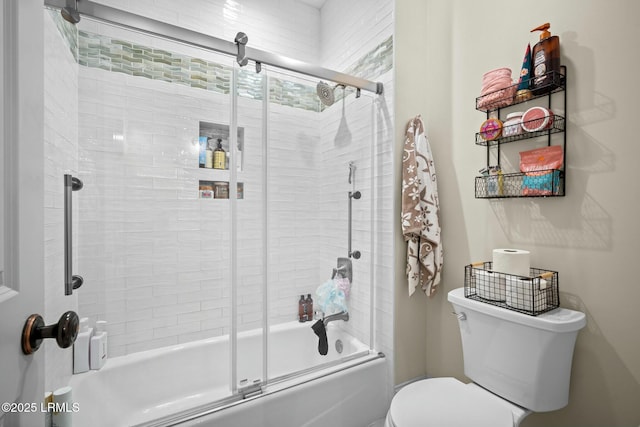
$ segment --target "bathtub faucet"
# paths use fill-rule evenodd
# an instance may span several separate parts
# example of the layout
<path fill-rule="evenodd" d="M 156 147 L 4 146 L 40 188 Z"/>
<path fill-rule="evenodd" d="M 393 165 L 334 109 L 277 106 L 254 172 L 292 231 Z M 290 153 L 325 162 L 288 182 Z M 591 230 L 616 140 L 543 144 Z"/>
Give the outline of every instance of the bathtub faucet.
<path fill-rule="evenodd" d="M 343 311 L 339 313 L 332 314 L 323 318 L 323 322 L 325 326 L 326 327 L 330 322 L 338 320 L 348 321 L 349 319 L 349 314 L 347 311 Z"/>

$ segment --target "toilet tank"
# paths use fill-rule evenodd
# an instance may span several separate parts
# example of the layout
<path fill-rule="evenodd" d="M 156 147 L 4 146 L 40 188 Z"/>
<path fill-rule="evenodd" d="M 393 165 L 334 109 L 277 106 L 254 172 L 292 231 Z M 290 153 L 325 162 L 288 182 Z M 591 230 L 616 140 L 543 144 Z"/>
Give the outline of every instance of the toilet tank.
<path fill-rule="evenodd" d="M 448 297 L 458 317 L 463 350 L 465 375 L 478 384 L 503 398 L 535 412 L 553 411 L 566 406 L 568 402 L 572 358 L 577 334 L 587 323 L 584 313 L 563 308 L 558 308 L 537 316 L 531 316 L 464 297 L 463 287 L 449 292 Z"/>

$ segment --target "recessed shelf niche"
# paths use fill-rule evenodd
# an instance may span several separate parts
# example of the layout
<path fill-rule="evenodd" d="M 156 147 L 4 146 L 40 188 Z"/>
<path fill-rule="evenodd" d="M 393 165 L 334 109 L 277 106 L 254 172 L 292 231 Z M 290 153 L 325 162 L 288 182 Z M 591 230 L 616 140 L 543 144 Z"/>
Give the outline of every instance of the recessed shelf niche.
<path fill-rule="evenodd" d="M 238 172 L 242 172 L 244 168 L 244 128 L 239 127 L 237 137 L 237 148 L 231 153 L 230 146 L 230 130 L 229 125 L 224 124 L 200 121 L 199 124 L 199 157 L 198 164 L 203 179 L 199 179 L 199 183 L 198 194 L 200 199 L 229 199 L 230 194 L 229 181 L 229 167 L 232 155 L 236 156 L 236 164 Z M 213 152 L 218 146 L 218 141 L 220 141 L 221 146 L 225 153 L 224 160 L 215 162 L 214 163 Z M 238 181 L 237 186 L 237 199 L 244 199 L 244 183 Z M 207 159 L 207 149 L 212 151 Z"/>
<path fill-rule="evenodd" d="M 199 180 L 199 199 L 229 199 L 229 181 L 213 181 Z M 238 181 L 237 186 L 237 199 L 244 199 L 244 183 Z"/>
<path fill-rule="evenodd" d="M 244 150 L 244 128 L 238 126 L 237 145 L 236 150 L 232 153 L 230 150 L 230 132 L 229 125 L 223 124 L 199 121 L 199 148 L 200 152 L 199 159 L 199 167 L 203 169 L 207 169 L 228 170 L 230 162 L 230 155 L 236 155 L 236 165 L 239 172 L 244 170 L 243 154 Z M 225 152 L 224 168 L 214 168 L 213 161 L 207 162 L 206 150 L 209 149 L 213 151 L 216 149 L 218 140 L 220 140 L 222 148 Z"/>

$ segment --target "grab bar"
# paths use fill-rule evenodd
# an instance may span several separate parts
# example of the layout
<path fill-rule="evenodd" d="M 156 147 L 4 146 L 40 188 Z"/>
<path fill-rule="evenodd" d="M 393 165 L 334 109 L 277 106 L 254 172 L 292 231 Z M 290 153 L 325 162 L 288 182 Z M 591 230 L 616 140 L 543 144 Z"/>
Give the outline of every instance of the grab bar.
<path fill-rule="evenodd" d="M 354 191 L 356 192 L 349 191 L 348 195 L 349 199 L 348 210 L 348 257 L 351 258 L 359 259 L 361 255 L 359 251 L 352 251 L 352 199 L 360 199 L 361 195 L 360 191 Z"/>
<path fill-rule="evenodd" d="M 81 180 L 69 174 L 64 174 L 64 245 L 65 279 L 65 295 L 72 295 L 74 289 L 81 287 L 83 283 L 83 279 L 81 276 L 72 274 L 72 192 L 82 190 L 83 184 Z"/>

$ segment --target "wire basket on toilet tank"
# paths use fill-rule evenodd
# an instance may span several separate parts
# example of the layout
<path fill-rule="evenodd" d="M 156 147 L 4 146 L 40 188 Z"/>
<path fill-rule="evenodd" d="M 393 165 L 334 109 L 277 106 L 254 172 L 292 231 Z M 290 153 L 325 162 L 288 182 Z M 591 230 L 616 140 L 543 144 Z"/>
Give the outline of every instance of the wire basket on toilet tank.
<path fill-rule="evenodd" d="M 492 262 L 480 262 L 465 266 L 465 278 L 464 285 L 465 297 L 473 299 L 493 305 L 530 315 L 535 316 L 559 307 L 558 272 L 530 267 L 530 277 L 502 273 L 492 270 Z"/>

